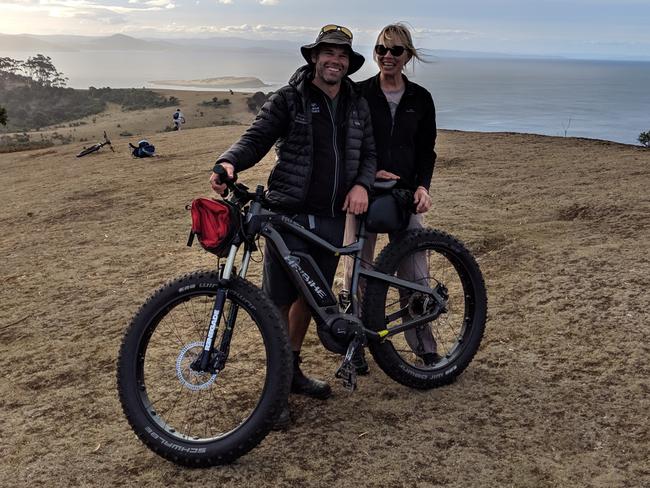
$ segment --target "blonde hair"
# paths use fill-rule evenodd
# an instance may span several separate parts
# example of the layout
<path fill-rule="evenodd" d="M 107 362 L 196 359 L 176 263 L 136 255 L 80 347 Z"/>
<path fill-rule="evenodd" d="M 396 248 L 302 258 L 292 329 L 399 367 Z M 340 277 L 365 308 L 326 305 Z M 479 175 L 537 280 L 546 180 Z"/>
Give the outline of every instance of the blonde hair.
<path fill-rule="evenodd" d="M 425 62 L 418 49 L 415 48 L 413 43 L 412 36 L 408 27 L 403 22 L 398 22 L 396 23 L 387 25 L 380 31 L 375 44 L 380 44 L 382 37 L 387 46 L 385 47 L 391 47 L 396 44 L 403 45 L 406 51 L 409 55 L 409 59 L 405 65 L 409 63 L 414 58 L 421 62 Z M 377 62 L 377 55 L 373 50 L 373 59 Z"/>

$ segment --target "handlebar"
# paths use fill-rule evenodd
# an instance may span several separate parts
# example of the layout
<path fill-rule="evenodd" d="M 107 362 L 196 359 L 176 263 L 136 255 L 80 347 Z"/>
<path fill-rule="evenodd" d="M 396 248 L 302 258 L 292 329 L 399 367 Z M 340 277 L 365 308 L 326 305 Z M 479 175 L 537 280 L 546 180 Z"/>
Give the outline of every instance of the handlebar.
<path fill-rule="evenodd" d="M 241 183 L 237 183 L 237 174 L 230 178 L 225 168 L 221 164 L 216 163 L 212 171 L 217 174 L 221 183 L 225 184 L 227 188 L 225 193 L 223 195 L 224 199 L 228 194 L 228 189 L 232 192 L 234 202 L 242 206 L 253 200 L 263 201 L 264 197 L 263 192 L 264 190 L 262 186 L 258 186 L 255 192 L 249 192 L 247 186 Z"/>

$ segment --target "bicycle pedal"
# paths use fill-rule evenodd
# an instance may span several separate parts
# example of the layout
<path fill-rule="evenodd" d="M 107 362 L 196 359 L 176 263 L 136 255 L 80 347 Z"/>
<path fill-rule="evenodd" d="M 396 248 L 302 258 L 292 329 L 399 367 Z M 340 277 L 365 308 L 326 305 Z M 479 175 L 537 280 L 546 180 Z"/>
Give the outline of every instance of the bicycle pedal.
<path fill-rule="evenodd" d="M 352 364 L 350 360 L 344 359 L 342 363 L 336 372 L 334 377 L 342 379 L 342 384 L 345 389 L 351 392 L 355 391 L 357 387 L 357 377 L 356 368 Z"/>

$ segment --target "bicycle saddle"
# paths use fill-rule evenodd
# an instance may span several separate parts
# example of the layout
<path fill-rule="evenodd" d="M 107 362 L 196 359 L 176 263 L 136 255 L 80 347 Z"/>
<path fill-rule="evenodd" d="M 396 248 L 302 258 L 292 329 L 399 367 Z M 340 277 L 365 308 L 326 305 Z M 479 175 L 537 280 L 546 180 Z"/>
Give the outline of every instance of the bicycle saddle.
<path fill-rule="evenodd" d="M 373 189 L 376 190 L 387 190 L 391 189 L 397 184 L 397 180 L 376 179 L 373 185 Z"/>

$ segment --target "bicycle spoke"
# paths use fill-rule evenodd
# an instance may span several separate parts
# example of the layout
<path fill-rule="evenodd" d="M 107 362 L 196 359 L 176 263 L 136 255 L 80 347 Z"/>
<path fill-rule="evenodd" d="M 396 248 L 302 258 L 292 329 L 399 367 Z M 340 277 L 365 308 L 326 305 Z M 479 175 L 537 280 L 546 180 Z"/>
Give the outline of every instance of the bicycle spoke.
<path fill-rule="evenodd" d="M 257 326 L 246 310 L 230 299 L 226 301 L 223 313 L 227 318 L 234 306 L 238 307 L 237 322 L 229 345 L 231 353 L 223 370 L 217 374 L 193 372 L 189 366 L 201 353 L 214 301 L 213 294 L 191 296 L 166 310 L 150 339 L 144 363 L 144 382 L 151 410 L 156 412 L 155 420 L 166 430 L 185 439 L 201 440 L 235 430 L 252 412 L 264 389 L 266 373 L 265 347 Z M 220 327 L 215 338 L 215 346 L 221 344 L 225 327 Z"/>

